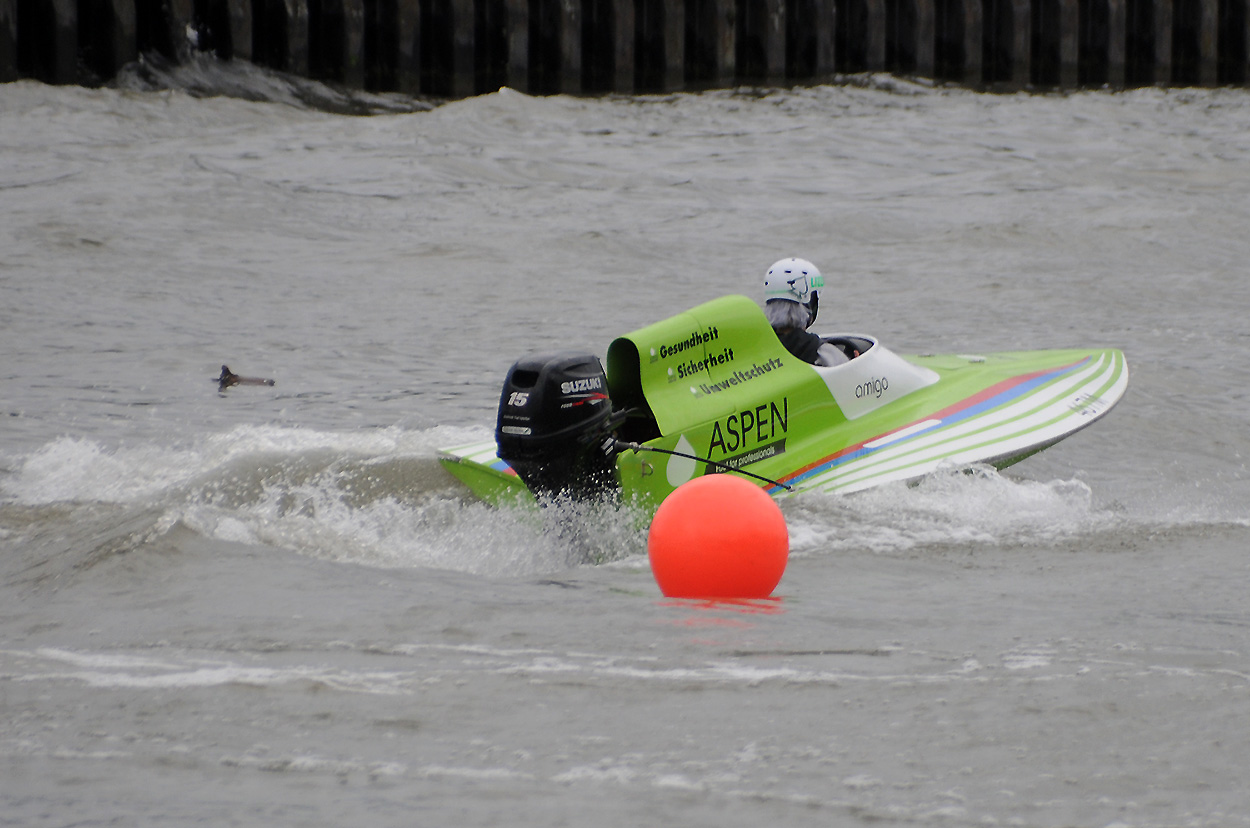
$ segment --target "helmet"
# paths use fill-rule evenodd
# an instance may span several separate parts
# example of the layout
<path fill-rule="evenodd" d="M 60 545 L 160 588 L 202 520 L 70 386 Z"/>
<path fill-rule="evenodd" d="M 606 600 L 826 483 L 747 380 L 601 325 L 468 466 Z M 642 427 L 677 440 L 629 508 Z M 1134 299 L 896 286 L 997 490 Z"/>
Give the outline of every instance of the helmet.
<path fill-rule="evenodd" d="M 815 321 L 819 305 L 818 290 L 824 286 L 823 276 L 815 265 L 806 260 L 797 258 L 786 258 L 776 262 L 767 270 L 764 282 L 765 301 L 780 300 L 796 302 L 807 308 L 810 314 L 808 325 Z"/>

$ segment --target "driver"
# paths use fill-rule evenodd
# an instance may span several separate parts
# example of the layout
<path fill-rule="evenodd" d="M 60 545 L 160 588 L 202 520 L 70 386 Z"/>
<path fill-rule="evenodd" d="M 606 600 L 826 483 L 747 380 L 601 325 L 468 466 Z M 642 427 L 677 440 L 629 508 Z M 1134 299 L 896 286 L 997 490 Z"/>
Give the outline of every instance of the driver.
<path fill-rule="evenodd" d="M 780 341 L 791 354 L 811 364 L 822 366 L 832 366 L 847 362 L 849 358 L 837 347 L 823 341 L 821 337 L 806 330 L 816 319 L 818 308 L 818 289 L 824 286 L 822 274 L 810 261 L 797 258 L 787 258 L 775 262 L 766 273 L 764 283 L 765 306 L 764 312 Z"/>

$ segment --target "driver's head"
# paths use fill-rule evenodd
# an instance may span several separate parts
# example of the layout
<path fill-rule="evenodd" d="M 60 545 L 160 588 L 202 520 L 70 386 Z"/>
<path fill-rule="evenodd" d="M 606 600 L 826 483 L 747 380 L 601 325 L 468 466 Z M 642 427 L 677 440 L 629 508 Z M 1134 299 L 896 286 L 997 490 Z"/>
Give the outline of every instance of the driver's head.
<path fill-rule="evenodd" d="M 819 289 L 824 287 L 823 277 L 818 268 L 807 260 L 792 257 L 777 261 L 766 272 L 764 283 L 765 308 L 771 322 L 775 316 L 796 320 L 786 327 L 807 328 L 816 320 L 819 302 Z M 792 305 L 802 310 L 802 314 L 783 305 Z M 782 305 L 771 312 L 771 306 Z M 780 327 L 774 322 L 774 327 Z"/>

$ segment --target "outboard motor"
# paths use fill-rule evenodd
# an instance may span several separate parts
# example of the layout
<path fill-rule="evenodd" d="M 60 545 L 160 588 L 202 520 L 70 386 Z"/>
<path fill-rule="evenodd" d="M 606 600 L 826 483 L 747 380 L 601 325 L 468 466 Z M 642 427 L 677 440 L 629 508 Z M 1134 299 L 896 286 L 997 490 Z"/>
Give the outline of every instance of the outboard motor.
<path fill-rule="evenodd" d="M 527 357 L 517 361 L 507 373 L 500 401 L 496 432 L 498 456 L 507 462 L 538 497 L 564 494 L 579 499 L 599 498 L 619 490 L 614 451 L 600 449 L 611 429 L 612 408 L 603 366 L 597 357 L 572 351 Z"/>

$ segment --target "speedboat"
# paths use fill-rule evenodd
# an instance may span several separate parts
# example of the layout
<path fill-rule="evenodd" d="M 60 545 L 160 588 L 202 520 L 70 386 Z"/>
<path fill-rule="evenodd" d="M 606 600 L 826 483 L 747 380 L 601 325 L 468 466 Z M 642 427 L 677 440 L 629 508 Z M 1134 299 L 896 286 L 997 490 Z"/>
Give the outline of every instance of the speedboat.
<path fill-rule="evenodd" d="M 823 337 L 853 358 L 834 367 L 813 366 L 793 356 L 781 345 L 760 308 L 745 295 L 719 298 L 613 340 L 608 349 L 605 366 L 594 354 L 563 352 L 520 358 L 507 373 L 500 400 L 494 440 L 441 450 L 441 464 L 480 498 L 500 505 L 564 495 L 575 498 L 618 497 L 654 511 L 668 494 L 697 475 L 727 473 L 743 476 L 775 495 L 808 490 L 852 492 L 899 481 L 911 481 L 941 470 L 989 465 L 1001 470 L 1102 419 L 1126 392 L 1129 371 L 1122 351 L 1112 348 L 1043 350 L 975 354 L 899 356 L 871 335 L 845 334 Z"/>

